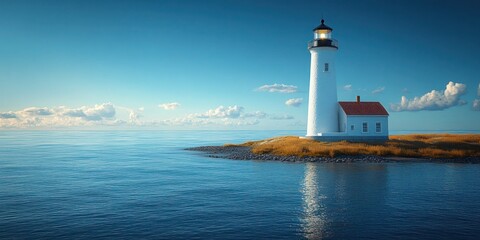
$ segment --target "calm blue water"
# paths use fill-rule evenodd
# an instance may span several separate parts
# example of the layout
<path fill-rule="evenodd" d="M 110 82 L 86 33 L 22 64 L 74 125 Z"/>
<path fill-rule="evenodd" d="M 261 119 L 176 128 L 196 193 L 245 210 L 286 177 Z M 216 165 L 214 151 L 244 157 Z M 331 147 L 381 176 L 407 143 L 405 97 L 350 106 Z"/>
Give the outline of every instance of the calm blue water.
<path fill-rule="evenodd" d="M 419 163 L 358 164 L 314 164 L 224 160 L 207 158 L 196 152 L 184 151 L 185 147 L 240 142 L 285 134 L 303 134 L 303 132 L 205 131 L 63 131 L 0 131 L 0 239 L 77 239 L 104 238 L 127 239 L 135 238 L 156 239 L 364 239 L 478 239 L 480 235 L 480 165 Z"/>

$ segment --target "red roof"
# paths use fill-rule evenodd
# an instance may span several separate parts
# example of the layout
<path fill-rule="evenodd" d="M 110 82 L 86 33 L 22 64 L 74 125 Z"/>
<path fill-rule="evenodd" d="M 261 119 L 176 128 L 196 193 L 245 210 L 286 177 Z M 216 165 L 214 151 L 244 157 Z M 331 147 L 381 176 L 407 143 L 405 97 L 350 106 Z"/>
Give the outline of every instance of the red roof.
<path fill-rule="evenodd" d="M 389 115 L 385 108 L 383 107 L 381 103 L 377 102 L 339 102 L 341 108 L 345 111 L 346 115 L 384 115 L 388 116 Z"/>

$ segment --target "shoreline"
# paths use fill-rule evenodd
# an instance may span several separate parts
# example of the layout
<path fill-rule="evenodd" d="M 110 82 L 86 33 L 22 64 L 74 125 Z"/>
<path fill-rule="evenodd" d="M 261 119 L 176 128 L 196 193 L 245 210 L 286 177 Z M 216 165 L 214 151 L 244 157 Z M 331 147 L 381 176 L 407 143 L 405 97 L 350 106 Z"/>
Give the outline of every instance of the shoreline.
<path fill-rule="evenodd" d="M 463 163 L 476 164 L 480 163 L 480 157 L 450 158 L 422 158 L 408 157 L 388 156 L 364 155 L 341 155 L 334 157 L 310 156 L 282 156 L 271 154 L 257 154 L 252 152 L 252 147 L 246 146 L 240 146 L 231 145 L 227 146 L 203 146 L 186 148 L 184 149 L 190 151 L 203 152 L 206 157 L 236 160 L 272 161 L 298 163 L 314 162 L 321 163 L 383 163 L 416 162 L 447 163 Z"/>

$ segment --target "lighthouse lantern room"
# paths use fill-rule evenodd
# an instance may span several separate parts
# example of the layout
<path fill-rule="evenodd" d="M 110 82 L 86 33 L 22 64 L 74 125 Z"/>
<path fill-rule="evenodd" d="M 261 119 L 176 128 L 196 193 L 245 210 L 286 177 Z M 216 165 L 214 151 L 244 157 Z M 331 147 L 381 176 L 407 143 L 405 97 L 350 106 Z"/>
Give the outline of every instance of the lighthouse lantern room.
<path fill-rule="evenodd" d="M 332 29 L 324 24 L 324 20 L 322 18 L 321 25 L 314 29 L 314 39 L 330 39 L 331 37 L 331 33 Z"/>

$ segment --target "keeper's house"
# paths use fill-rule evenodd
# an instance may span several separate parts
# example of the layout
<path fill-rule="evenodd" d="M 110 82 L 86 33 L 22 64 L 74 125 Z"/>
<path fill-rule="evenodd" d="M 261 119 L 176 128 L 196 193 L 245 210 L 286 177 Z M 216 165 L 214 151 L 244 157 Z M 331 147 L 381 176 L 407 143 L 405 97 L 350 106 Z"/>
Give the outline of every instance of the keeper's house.
<path fill-rule="evenodd" d="M 346 140 L 361 141 L 383 141 L 388 140 L 388 113 L 381 103 L 377 102 L 361 102 L 359 96 L 357 96 L 357 102 L 339 102 L 339 129 Z"/>

